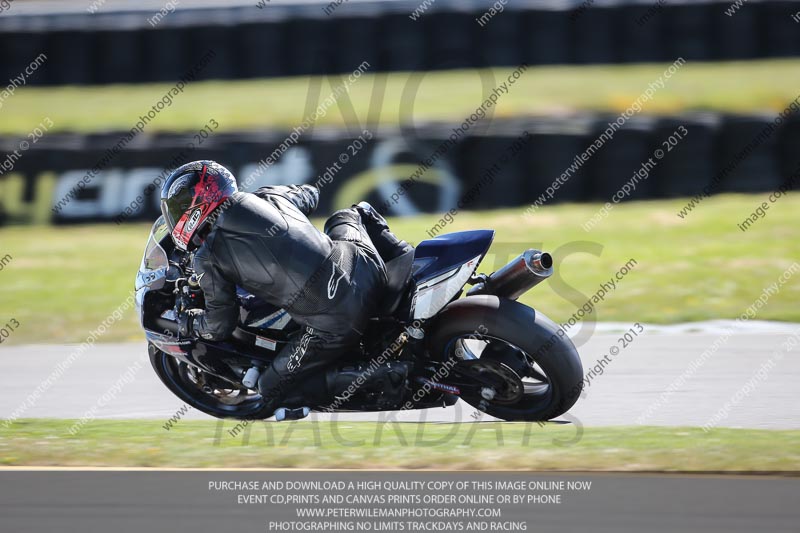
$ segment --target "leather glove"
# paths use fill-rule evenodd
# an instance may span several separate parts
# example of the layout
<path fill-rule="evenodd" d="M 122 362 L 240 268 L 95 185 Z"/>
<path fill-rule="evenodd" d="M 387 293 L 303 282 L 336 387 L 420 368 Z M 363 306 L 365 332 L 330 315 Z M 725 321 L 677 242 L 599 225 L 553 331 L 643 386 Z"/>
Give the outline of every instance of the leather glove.
<path fill-rule="evenodd" d="M 201 309 L 190 309 L 185 312 L 179 313 L 178 318 L 178 324 L 179 328 L 178 332 L 180 337 L 185 338 L 196 338 L 199 336 L 195 329 L 195 319 L 202 315 L 206 312 Z"/>

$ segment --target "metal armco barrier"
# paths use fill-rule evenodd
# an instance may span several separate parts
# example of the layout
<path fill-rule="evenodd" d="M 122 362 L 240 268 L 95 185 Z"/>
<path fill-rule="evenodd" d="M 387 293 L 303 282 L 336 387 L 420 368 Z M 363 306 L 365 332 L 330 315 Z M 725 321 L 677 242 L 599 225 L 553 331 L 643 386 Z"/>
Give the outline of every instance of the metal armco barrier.
<path fill-rule="evenodd" d="M 9 157 L 20 138 L 0 138 L 0 223 L 69 223 L 87 221 L 124 222 L 153 219 L 158 213 L 158 175 L 164 176 L 165 167 L 199 159 L 214 159 L 229 167 L 248 191 L 269 184 L 310 183 L 320 186 L 322 215 L 365 198 L 389 215 L 411 215 L 422 212 L 443 212 L 452 208 L 477 209 L 532 205 L 559 176 L 569 176 L 545 205 L 560 202 L 607 202 L 661 148 L 663 156 L 625 200 L 691 196 L 722 175 L 713 192 L 750 192 L 774 190 L 797 171 L 800 159 L 796 146 L 800 133 L 800 116 L 792 115 L 765 135 L 775 116 L 727 116 L 706 113 L 662 118 L 634 117 L 583 162 L 578 159 L 616 117 L 589 115 L 558 119 L 494 120 L 482 134 L 462 137 L 439 157 L 432 158 L 451 134 L 453 125 L 436 124 L 410 132 L 369 128 L 370 135 L 357 142 L 358 134 L 329 131 L 304 135 L 267 168 L 258 165 L 287 138 L 284 132 L 211 135 L 199 149 L 186 149 L 192 138 L 173 134 L 145 135 L 119 154 L 79 191 L 74 188 L 122 134 L 85 135 L 52 133 L 12 162 Z M 151 183 L 156 186 L 153 194 L 145 193 Z M 673 145 L 663 144 L 672 137 Z"/>
<path fill-rule="evenodd" d="M 69 14 L 23 13 L 19 6 L 0 17 L 0 79 L 12 78 L 40 53 L 45 53 L 53 64 L 29 82 L 33 84 L 96 84 L 171 81 L 192 65 L 197 50 L 213 47 L 219 58 L 202 75 L 203 79 L 231 79 L 343 73 L 367 59 L 377 72 L 507 66 L 521 64 L 580 64 L 666 61 L 682 55 L 686 60 L 726 60 L 800 55 L 800 27 L 791 16 L 800 10 L 797 1 L 749 0 L 732 17 L 725 14 L 732 1 L 700 1 L 610 0 L 588 4 L 579 0 L 516 0 L 507 2 L 502 11 L 482 24 L 478 22 L 496 1 L 438 0 L 414 20 L 409 16 L 421 5 L 419 0 L 347 2 L 326 15 L 328 1 L 274 5 L 259 10 L 255 4 L 228 8 L 183 8 L 171 13 L 153 28 L 147 21 L 154 13 L 133 5 L 125 12 L 103 10 L 91 15 L 82 9 Z"/>

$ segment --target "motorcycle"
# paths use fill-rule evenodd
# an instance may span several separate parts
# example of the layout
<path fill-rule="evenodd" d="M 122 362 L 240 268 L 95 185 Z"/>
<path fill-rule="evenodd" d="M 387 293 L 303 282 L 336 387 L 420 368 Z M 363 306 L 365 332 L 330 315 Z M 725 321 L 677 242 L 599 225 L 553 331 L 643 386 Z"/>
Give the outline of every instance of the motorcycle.
<path fill-rule="evenodd" d="M 528 249 L 491 275 L 475 273 L 495 238 L 493 229 L 448 233 L 420 243 L 415 249 L 386 263 L 388 283 L 385 297 L 354 352 L 342 358 L 327 374 L 355 377 L 351 385 L 309 405 L 309 399 L 301 393 L 288 396 L 283 405 L 301 418 L 311 410 L 320 412 L 377 411 L 447 407 L 461 399 L 481 411 L 506 421 L 544 421 L 560 416 L 575 404 L 583 386 L 583 369 L 574 344 L 555 323 L 542 314 L 516 300 L 553 274 L 553 258 L 546 252 Z M 222 343 L 178 336 L 178 312 L 193 307 L 202 307 L 202 293 L 193 279 L 191 255 L 175 249 L 163 216 L 153 225 L 136 279 L 136 306 L 146 336 L 151 363 L 158 377 L 171 392 L 192 407 L 218 418 L 265 419 L 276 413 L 265 412 L 265 402 L 256 386 L 258 371 L 268 366 L 274 357 L 301 329 L 286 312 L 239 288 L 240 321 L 231 339 Z M 388 383 L 372 383 L 368 377 L 381 365 L 402 369 L 399 393 L 388 394 Z M 287 418 L 284 409 L 277 418 Z"/>

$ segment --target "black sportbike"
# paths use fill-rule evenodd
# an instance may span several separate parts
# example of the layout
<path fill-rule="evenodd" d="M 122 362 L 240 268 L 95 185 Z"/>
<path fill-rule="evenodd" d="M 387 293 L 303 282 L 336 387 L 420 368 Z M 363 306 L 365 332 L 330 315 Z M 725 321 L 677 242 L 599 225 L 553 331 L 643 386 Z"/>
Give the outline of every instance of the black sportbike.
<path fill-rule="evenodd" d="M 325 412 L 418 409 L 452 406 L 460 398 L 487 414 L 505 420 L 537 421 L 555 418 L 570 409 L 581 393 L 583 368 L 574 344 L 549 318 L 516 300 L 553 273 L 552 257 L 547 253 L 528 249 L 502 268 L 489 275 L 475 273 L 493 241 L 494 230 L 475 230 L 442 235 L 421 243 L 412 251 L 387 263 L 389 282 L 384 300 L 357 348 L 328 371 L 328 375 L 345 374 L 354 378 L 350 386 L 330 393 L 323 402 L 310 403 L 302 394 L 289 395 L 284 404 L 289 411 L 307 413 L 309 409 Z M 223 343 L 178 337 L 177 310 L 202 306 L 202 293 L 192 279 L 191 256 L 176 249 L 162 217 L 152 228 L 136 281 L 136 303 L 147 339 L 150 358 L 157 375 L 176 396 L 196 409 L 219 418 L 264 419 L 274 414 L 265 410 L 265 402 L 255 386 L 254 378 L 301 328 L 283 311 L 239 289 L 240 321 L 232 339 Z M 401 369 L 402 383 L 383 383 L 369 378 L 382 365 Z"/>

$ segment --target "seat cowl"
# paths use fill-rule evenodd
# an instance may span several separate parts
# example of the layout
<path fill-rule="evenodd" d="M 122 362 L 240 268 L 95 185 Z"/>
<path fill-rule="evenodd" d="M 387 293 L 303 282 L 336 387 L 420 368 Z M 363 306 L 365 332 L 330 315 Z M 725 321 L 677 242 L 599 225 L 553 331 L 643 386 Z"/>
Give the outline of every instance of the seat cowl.
<path fill-rule="evenodd" d="M 495 234 L 494 230 L 473 230 L 446 234 L 421 242 L 416 248 L 412 272 L 412 278 L 415 283 L 419 284 L 451 270 L 478 256 L 482 258 L 488 252 Z"/>

